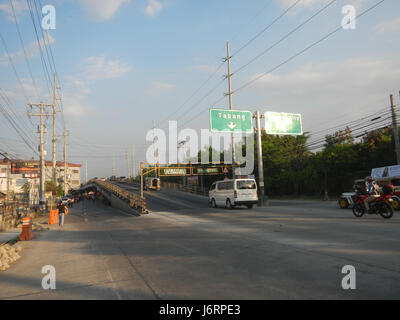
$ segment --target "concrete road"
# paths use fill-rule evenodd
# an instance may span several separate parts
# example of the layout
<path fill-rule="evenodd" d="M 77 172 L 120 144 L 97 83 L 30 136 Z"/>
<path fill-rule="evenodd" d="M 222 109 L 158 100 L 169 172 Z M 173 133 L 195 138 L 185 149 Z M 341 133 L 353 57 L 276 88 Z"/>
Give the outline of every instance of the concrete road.
<path fill-rule="evenodd" d="M 0 298 L 5 299 L 19 298 L 24 299 L 400 299 L 400 220 L 398 212 L 390 221 L 377 216 L 366 216 L 360 219 L 353 217 L 351 211 L 338 209 L 333 203 L 303 202 L 288 205 L 278 202 L 266 208 L 228 210 L 223 208 L 211 209 L 203 197 L 168 191 L 149 192 L 145 193 L 152 213 L 138 217 L 131 217 L 121 212 L 97 203 L 88 202 L 84 213 L 81 204 L 72 209 L 64 227 L 52 226 L 51 230 L 37 233 L 34 241 L 23 243 L 22 259 L 13 264 L 12 268 L 0 274 Z M 41 268 L 45 265 L 54 265 L 57 271 L 57 290 L 47 292 L 41 288 Z M 341 284 L 344 275 L 341 271 L 344 265 L 353 265 L 356 271 L 356 290 L 343 290 Z"/>

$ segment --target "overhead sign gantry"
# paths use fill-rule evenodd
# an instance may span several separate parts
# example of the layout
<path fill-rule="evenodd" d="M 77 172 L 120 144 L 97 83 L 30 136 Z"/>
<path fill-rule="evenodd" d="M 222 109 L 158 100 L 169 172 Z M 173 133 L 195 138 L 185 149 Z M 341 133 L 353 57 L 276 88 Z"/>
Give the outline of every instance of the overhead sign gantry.
<path fill-rule="evenodd" d="M 148 174 L 155 173 L 159 177 L 171 177 L 184 176 L 207 175 L 217 175 L 228 174 L 230 169 L 232 171 L 232 165 L 230 164 L 219 163 L 213 164 L 214 163 L 206 164 L 189 163 L 187 164 L 166 164 L 140 163 L 141 183 L 141 194 L 143 197 L 143 177 Z"/>

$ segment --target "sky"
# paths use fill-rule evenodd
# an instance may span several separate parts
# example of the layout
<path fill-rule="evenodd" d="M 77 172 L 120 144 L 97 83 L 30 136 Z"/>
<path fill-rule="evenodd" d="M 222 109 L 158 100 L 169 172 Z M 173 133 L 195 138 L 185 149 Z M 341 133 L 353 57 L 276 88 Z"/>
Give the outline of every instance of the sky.
<path fill-rule="evenodd" d="M 303 131 L 311 133 L 311 141 L 331 132 L 325 130 L 389 108 L 389 95 L 394 93 L 395 101 L 399 105 L 400 75 L 400 1 L 394 0 L 297 0 L 222 0 L 216 1 L 162 0 L 13 0 L 15 17 L 9 0 L 0 1 L 0 104 L 9 109 L 11 116 L 25 134 L 23 139 L 0 112 L 0 152 L 10 152 L 16 158 L 35 158 L 39 137 L 37 133 L 38 117 L 27 118 L 28 102 L 51 104 L 52 71 L 56 70 L 58 79 L 58 109 L 64 111 L 57 114 L 57 134 L 63 134 L 64 122 L 69 133 L 67 155 L 70 162 L 83 164 L 83 181 L 87 165 L 88 178 L 111 176 L 114 162 L 116 175 L 127 175 L 126 149 L 130 160 L 133 149 L 136 173 L 151 143 L 145 140 L 154 123 L 157 128 L 168 129 L 168 120 L 177 121 L 179 129 L 188 128 L 198 131 L 209 128 L 209 108 L 228 108 L 226 70 L 226 42 L 230 42 L 233 98 L 233 109 L 265 112 L 269 111 L 301 113 L 303 122 Z M 56 14 L 55 30 L 41 30 L 37 15 L 42 19 L 41 7 L 53 4 Z M 341 10 L 348 5 L 353 6 L 357 15 L 355 29 L 339 28 L 345 15 Z M 45 120 L 48 131 L 46 139 L 47 159 L 51 159 L 52 121 L 50 117 Z M 63 160 L 63 139 L 59 136 L 57 146 L 57 160 Z M 32 22 L 30 7 L 34 8 L 34 13 L 38 37 Z M 338 28 L 340 29 L 321 42 L 315 43 Z M 381 3 L 366 13 L 361 14 L 377 3 Z M 55 64 L 48 63 L 52 56 Z M 18 27 L 24 46 L 20 42 Z"/>

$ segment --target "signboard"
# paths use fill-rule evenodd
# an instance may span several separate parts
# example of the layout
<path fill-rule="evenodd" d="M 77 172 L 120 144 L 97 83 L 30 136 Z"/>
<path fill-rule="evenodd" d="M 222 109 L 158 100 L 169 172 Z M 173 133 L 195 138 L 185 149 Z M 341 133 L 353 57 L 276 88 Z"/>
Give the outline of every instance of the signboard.
<path fill-rule="evenodd" d="M 265 112 L 264 116 L 265 120 L 265 129 L 267 134 L 286 135 L 299 135 L 303 134 L 301 118 L 301 114 L 288 113 L 272 112 Z"/>
<path fill-rule="evenodd" d="M 39 171 L 39 162 L 37 161 L 13 161 L 11 164 L 11 173 L 14 174 L 27 174 L 38 173 Z"/>
<path fill-rule="evenodd" d="M 400 165 L 395 165 L 393 166 L 384 167 L 380 168 L 373 168 L 371 171 L 371 175 L 374 179 L 383 178 L 387 178 L 400 177 Z"/>
<path fill-rule="evenodd" d="M 252 117 L 252 112 L 250 111 L 233 110 L 215 109 L 210 109 L 210 126 L 212 132 L 219 132 L 242 133 L 249 133 L 253 132 Z"/>
<path fill-rule="evenodd" d="M 188 173 L 186 168 L 161 168 L 160 171 L 161 171 L 161 175 L 170 176 L 178 176 L 187 175 Z"/>
<path fill-rule="evenodd" d="M 210 168 L 194 168 L 194 174 L 220 174 L 221 172 L 221 168 L 216 167 L 212 167 Z"/>

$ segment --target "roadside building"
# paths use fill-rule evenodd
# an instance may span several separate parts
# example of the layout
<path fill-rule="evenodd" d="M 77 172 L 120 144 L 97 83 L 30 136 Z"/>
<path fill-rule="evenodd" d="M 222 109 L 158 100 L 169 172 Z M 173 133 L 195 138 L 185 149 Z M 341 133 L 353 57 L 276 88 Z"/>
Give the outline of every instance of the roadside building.
<path fill-rule="evenodd" d="M 29 194 L 29 199 L 35 199 L 39 197 L 39 187 L 40 179 L 39 175 L 40 171 L 39 168 L 40 164 L 38 160 L 12 160 L 4 159 L 0 161 L 0 192 L 1 192 L 12 197 L 19 194 Z M 66 181 L 67 191 L 68 192 L 72 189 L 79 189 L 81 182 L 80 174 L 81 166 L 80 164 L 67 163 Z M 58 184 L 63 185 L 64 177 L 64 162 L 56 162 L 56 176 Z M 45 161 L 45 181 L 52 181 L 53 174 L 52 163 L 51 161 Z"/>

